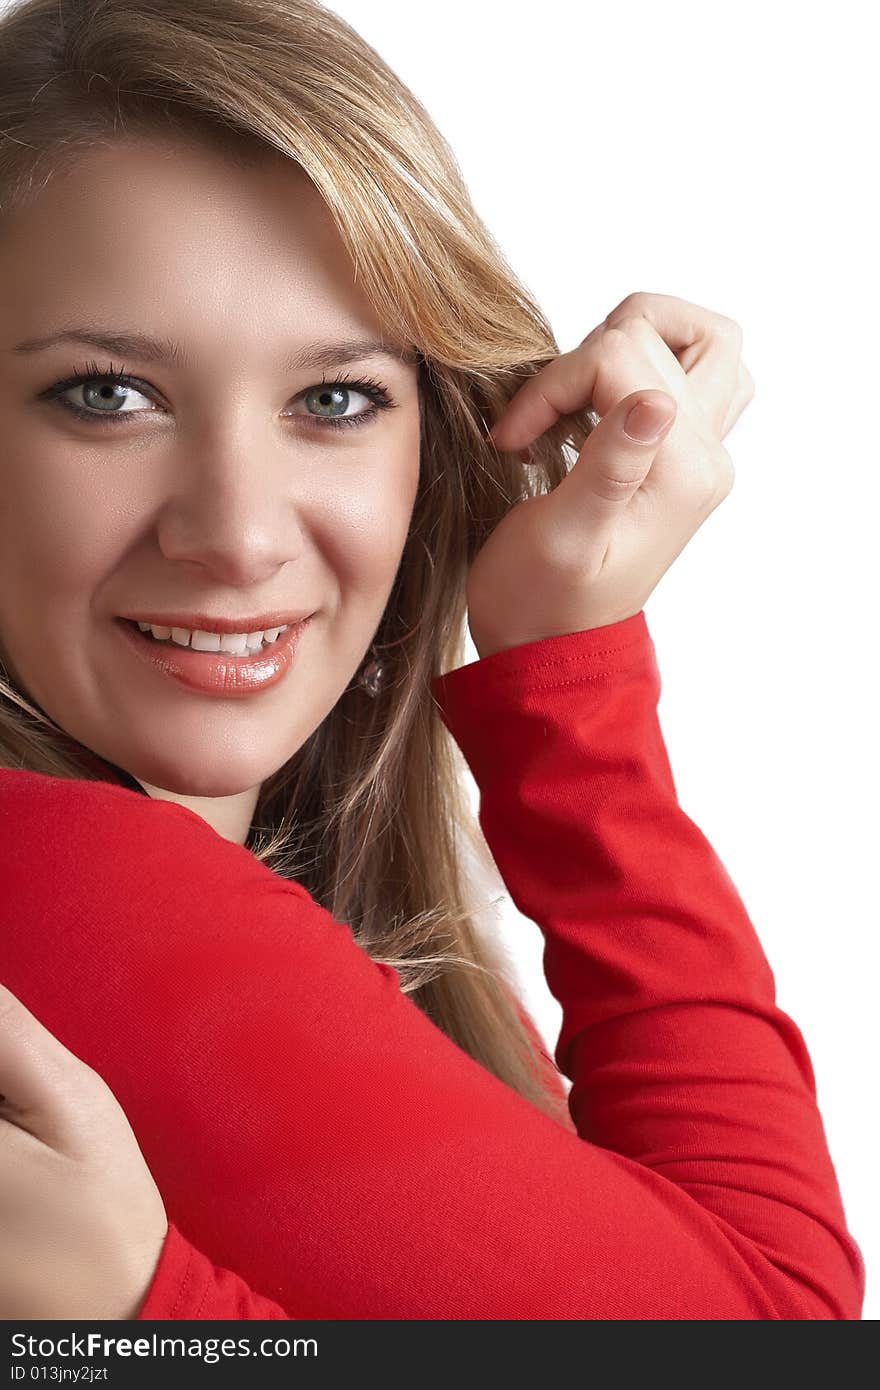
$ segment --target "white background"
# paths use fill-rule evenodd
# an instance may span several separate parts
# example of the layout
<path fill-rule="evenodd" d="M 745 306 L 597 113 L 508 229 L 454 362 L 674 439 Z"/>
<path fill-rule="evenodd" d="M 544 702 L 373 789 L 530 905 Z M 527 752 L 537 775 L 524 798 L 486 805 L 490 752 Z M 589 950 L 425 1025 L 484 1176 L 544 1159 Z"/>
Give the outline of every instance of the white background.
<path fill-rule="evenodd" d="M 549 317 L 562 352 L 572 349 L 630 291 L 672 294 L 735 318 L 744 329 L 743 357 L 756 383 L 756 396 L 724 442 L 737 470 L 735 486 L 668 571 L 644 607 L 663 679 L 659 711 L 681 804 L 721 857 L 750 913 L 776 978 L 778 1004 L 798 1022 L 812 1056 L 821 1110 L 850 1225 L 868 1266 L 867 1320 L 880 1312 L 877 1174 L 878 759 L 877 566 L 880 405 L 877 182 L 876 16 L 865 3 L 812 4 L 585 3 L 451 0 L 425 8 L 405 0 L 340 0 L 331 7 L 360 31 L 422 100 L 455 151 L 479 213 Z M 555 1047 L 562 1015 L 542 976 L 542 934 L 506 897 L 498 914 L 525 999 L 547 1043 Z"/>

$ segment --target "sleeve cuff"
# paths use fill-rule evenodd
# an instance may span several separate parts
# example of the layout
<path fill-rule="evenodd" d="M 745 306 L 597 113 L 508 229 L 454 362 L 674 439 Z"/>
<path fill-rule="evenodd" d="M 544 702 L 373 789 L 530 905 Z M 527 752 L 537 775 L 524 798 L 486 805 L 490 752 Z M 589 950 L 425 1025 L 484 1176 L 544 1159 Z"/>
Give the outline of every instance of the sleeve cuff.
<path fill-rule="evenodd" d="M 186 1239 L 175 1225 L 169 1221 L 167 1235 L 146 1297 L 135 1320 L 195 1320 L 199 1317 L 207 1289 L 207 1262 Z"/>

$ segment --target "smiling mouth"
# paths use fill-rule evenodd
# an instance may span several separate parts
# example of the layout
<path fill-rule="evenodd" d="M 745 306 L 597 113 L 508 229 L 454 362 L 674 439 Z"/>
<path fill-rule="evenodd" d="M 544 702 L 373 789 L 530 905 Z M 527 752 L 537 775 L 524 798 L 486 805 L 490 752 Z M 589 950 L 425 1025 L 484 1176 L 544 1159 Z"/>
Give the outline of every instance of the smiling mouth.
<path fill-rule="evenodd" d="M 137 620 L 116 617 L 113 621 L 123 641 L 136 660 L 162 681 L 170 680 L 197 693 L 233 699 L 254 694 L 272 687 L 284 678 L 294 662 L 303 635 L 315 614 L 297 623 L 289 624 L 271 643 L 262 642 L 259 648 L 239 655 L 222 650 L 216 651 L 203 650 L 172 641 L 155 639 L 150 632 L 142 632 Z"/>
<path fill-rule="evenodd" d="M 172 636 L 165 638 L 157 638 L 149 627 L 145 632 L 136 620 L 124 618 L 115 619 L 152 646 L 167 646 L 178 652 L 190 651 L 196 654 L 227 658 L 234 661 L 252 660 L 271 650 L 274 645 L 281 640 L 290 625 L 285 625 L 280 630 L 272 629 L 277 635 L 268 641 L 264 635 L 258 647 L 250 647 L 243 651 L 233 651 L 221 646 L 204 648 L 192 646 L 191 641 L 183 642 L 176 641 Z M 217 634 L 218 645 L 223 639 L 223 635 Z"/>

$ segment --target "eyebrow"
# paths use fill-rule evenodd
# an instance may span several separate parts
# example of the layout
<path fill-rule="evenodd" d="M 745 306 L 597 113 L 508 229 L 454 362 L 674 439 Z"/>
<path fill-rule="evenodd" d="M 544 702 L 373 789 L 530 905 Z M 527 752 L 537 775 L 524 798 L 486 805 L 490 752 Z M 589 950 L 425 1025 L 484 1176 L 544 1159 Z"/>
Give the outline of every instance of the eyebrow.
<path fill-rule="evenodd" d="M 69 341 L 99 348 L 110 354 L 132 357 L 159 365 L 186 366 L 189 360 L 176 340 L 125 330 L 108 330 L 87 325 L 61 329 L 44 336 L 28 339 L 15 345 L 11 351 L 18 353 L 34 353 Z M 348 339 L 331 342 L 317 342 L 306 345 L 281 363 L 283 370 L 290 372 L 308 369 L 331 368 L 368 358 L 383 357 L 403 365 L 417 365 L 419 355 L 409 349 L 398 348 L 379 339 Z"/>

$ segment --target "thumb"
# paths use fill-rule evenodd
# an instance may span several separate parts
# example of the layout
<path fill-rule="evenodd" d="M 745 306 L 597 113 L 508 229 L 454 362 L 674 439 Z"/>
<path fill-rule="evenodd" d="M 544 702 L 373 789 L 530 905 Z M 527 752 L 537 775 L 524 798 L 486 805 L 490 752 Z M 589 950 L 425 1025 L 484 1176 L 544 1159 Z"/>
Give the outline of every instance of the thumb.
<path fill-rule="evenodd" d="M 589 525 L 592 539 L 602 539 L 601 533 L 617 521 L 621 511 L 650 472 L 654 459 L 676 416 L 678 404 L 670 394 L 660 389 L 642 389 L 625 396 L 592 430 L 571 470 L 554 491 L 568 490 L 566 506 L 574 505 L 578 520 Z"/>
<path fill-rule="evenodd" d="M 81 1126 L 77 1113 L 94 1073 L 45 1028 L 12 992 L 0 983 L 0 1118 L 25 1130 L 50 1147 L 64 1149 L 75 1142 Z"/>

